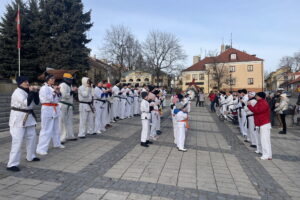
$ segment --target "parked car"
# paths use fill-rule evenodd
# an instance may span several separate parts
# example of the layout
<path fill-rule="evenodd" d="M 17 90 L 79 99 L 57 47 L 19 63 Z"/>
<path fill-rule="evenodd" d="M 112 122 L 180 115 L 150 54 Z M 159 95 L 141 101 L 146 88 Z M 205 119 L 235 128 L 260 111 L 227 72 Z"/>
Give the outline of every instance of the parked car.
<path fill-rule="evenodd" d="M 288 96 L 286 97 L 291 97 L 292 95 L 292 93 L 288 91 L 284 91 L 283 93 L 284 93 Z"/>

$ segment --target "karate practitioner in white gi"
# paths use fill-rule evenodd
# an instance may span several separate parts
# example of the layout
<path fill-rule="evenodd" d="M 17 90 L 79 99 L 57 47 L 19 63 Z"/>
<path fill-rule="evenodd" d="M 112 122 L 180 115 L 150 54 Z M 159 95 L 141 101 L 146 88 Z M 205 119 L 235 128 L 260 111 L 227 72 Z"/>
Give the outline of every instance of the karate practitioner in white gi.
<path fill-rule="evenodd" d="M 118 81 L 116 81 L 115 87 L 114 85 L 112 89 L 113 101 L 112 107 L 113 113 L 114 121 L 117 121 L 120 117 L 120 96 L 119 98 L 120 92 L 120 87 L 119 89 L 120 82 Z"/>
<path fill-rule="evenodd" d="M 86 134 L 97 134 L 95 133 L 94 132 L 94 115 L 95 109 L 93 105 L 93 100 L 91 82 L 89 78 L 83 76 L 82 80 L 82 84 L 78 89 L 79 108 L 80 116 L 79 132 L 78 137 L 82 139 L 86 138 Z"/>
<path fill-rule="evenodd" d="M 186 152 L 188 150 L 184 148 L 185 141 L 186 123 L 186 121 L 188 118 L 187 110 L 185 108 L 181 103 L 177 103 L 176 105 L 176 109 L 174 111 L 176 123 L 177 131 L 177 146 L 179 151 L 181 151 Z"/>
<path fill-rule="evenodd" d="M 39 95 L 40 101 L 42 105 L 41 112 L 41 128 L 39 137 L 39 141 L 37 146 L 36 153 L 43 155 L 47 155 L 49 146 L 51 140 L 52 138 L 53 148 L 65 148 L 65 146 L 61 144 L 60 139 L 59 119 L 60 115 L 60 110 L 58 104 L 61 95 L 59 87 L 54 85 L 55 83 L 55 79 L 53 75 L 49 74 L 46 77 L 46 81 L 44 85 L 40 88 Z"/>
<path fill-rule="evenodd" d="M 64 73 L 63 77 L 63 81 L 60 85 L 61 99 L 59 103 L 61 111 L 60 124 L 61 137 L 60 138 L 62 144 L 64 144 L 67 140 L 72 141 L 74 141 L 78 139 L 74 136 L 73 121 L 73 96 L 76 91 L 77 93 L 77 87 L 73 87 L 72 85 L 73 81 L 73 77 L 72 75 L 68 73 Z"/>
<path fill-rule="evenodd" d="M 133 94 L 134 99 L 133 106 L 133 112 L 134 116 L 138 116 L 140 113 L 140 102 L 139 98 L 140 94 L 139 96 L 140 91 L 138 87 L 139 87 L 139 86 L 138 82 L 136 85 L 135 83 L 135 88 Z"/>
<path fill-rule="evenodd" d="M 33 104 L 39 104 L 39 100 L 38 95 L 35 88 L 29 86 L 28 77 L 21 76 L 17 78 L 18 87 L 13 93 L 11 99 L 11 110 L 9 122 L 10 132 L 12 139 L 11 149 L 7 166 L 7 170 L 15 172 L 20 171 L 19 167 L 21 154 L 21 148 L 24 137 L 26 141 L 26 147 L 27 155 L 26 157 L 27 161 L 40 161 L 40 159 L 36 157 L 35 153 L 36 145 L 36 129 L 35 131 L 36 120 L 33 113 Z"/>
<path fill-rule="evenodd" d="M 150 111 L 150 105 L 148 101 L 148 93 L 146 92 L 142 92 L 141 95 L 142 99 L 141 106 L 141 119 L 142 123 L 141 140 L 141 146 L 145 147 L 149 147 L 149 144 L 151 144 L 154 142 L 149 141 L 150 135 L 150 120 L 151 116 Z"/>
<path fill-rule="evenodd" d="M 128 102 L 127 101 L 127 84 L 124 84 L 120 92 L 121 92 L 120 99 L 121 97 L 120 108 L 120 119 L 124 119 L 127 118 L 126 113 L 126 107 Z"/>
<path fill-rule="evenodd" d="M 249 99 L 247 92 L 247 90 L 246 89 L 242 89 L 241 92 L 241 96 L 242 98 L 240 100 L 240 109 L 239 109 L 241 113 L 240 115 L 241 117 L 239 118 L 240 122 L 239 124 L 240 126 L 240 130 L 242 134 L 245 138 L 245 142 L 250 142 L 249 140 L 249 136 L 247 134 L 247 122 L 245 109 L 244 109 L 247 104 L 247 103 Z"/>
<path fill-rule="evenodd" d="M 103 85 L 104 84 L 100 81 L 97 85 L 94 90 L 94 98 L 95 116 L 95 123 L 94 132 L 100 134 L 104 131 L 106 130 L 102 119 L 104 110 L 104 106 L 103 106 L 105 102 L 104 95 L 104 93 L 102 89 Z"/>

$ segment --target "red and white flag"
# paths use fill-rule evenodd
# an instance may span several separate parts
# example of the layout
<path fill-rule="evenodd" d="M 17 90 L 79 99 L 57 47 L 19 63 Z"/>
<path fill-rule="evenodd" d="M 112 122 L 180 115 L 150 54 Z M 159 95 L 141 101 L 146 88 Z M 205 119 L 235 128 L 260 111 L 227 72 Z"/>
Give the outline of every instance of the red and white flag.
<path fill-rule="evenodd" d="M 17 28 L 18 39 L 17 48 L 20 49 L 21 47 L 21 32 L 20 17 L 20 9 L 18 5 L 17 18 L 16 16 Z"/>

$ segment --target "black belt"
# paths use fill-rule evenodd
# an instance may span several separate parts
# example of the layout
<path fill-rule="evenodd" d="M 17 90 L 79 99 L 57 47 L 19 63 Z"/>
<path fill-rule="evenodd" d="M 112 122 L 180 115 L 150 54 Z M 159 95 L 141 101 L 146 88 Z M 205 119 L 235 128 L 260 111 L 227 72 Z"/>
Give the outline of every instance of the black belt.
<path fill-rule="evenodd" d="M 35 120 L 37 120 L 36 116 L 33 109 L 27 110 L 29 109 L 22 109 L 14 107 L 11 107 L 11 110 L 22 112 L 26 113 L 26 114 L 23 120 L 23 126 L 25 126 L 25 124 L 28 118 L 29 114 L 32 114 Z"/>
<path fill-rule="evenodd" d="M 106 103 L 106 100 L 96 99 L 93 100 L 99 101 L 105 103 Z"/>
<path fill-rule="evenodd" d="M 251 114 L 249 115 L 247 115 L 246 118 L 247 124 L 247 128 L 249 128 L 249 119 L 248 118 L 255 115 Z"/>
<path fill-rule="evenodd" d="M 93 102 L 91 101 L 92 102 L 87 102 L 79 101 L 79 103 L 86 104 L 88 104 L 92 112 L 94 113 L 94 111 Z"/>

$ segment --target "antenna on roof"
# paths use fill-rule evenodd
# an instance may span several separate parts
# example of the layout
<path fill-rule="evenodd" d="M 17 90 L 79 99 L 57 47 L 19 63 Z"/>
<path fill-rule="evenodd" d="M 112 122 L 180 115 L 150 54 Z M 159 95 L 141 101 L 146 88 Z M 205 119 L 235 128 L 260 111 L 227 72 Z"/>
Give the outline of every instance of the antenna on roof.
<path fill-rule="evenodd" d="M 230 41 L 230 46 L 232 49 L 232 31 L 230 35 L 230 39 L 231 43 Z"/>

